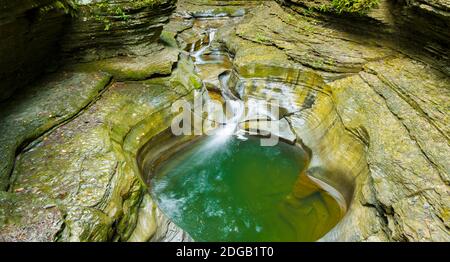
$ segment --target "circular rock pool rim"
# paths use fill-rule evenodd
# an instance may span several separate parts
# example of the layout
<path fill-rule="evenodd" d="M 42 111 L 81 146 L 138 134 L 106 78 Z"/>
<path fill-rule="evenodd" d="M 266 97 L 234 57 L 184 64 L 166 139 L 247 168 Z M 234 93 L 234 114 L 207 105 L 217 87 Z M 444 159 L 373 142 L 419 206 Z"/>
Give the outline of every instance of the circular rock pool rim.
<path fill-rule="evenodd" d="M 193 143 L 205 138 L 205 136 L 186 135 L 180 136 L 176 136 L 171 132 L 170 127 L 164 131 L 154 136 L 138 150 L 137 159 L 138 166 L 140 170 L 141 176 L 147 187 L 150 188 L 150 184 L 151 180 L 155 174 L 155 169 L 164 161 L 168 159 L 182 149 L 189 146 Z M 333 196 L 342 209 L 343 213 L 342 217 L 334 227 L 329 230 L 326 234 L 316 241 L 321 241 L 329 235 L 339 234 L 339 226 L 343 221 L 347 219 L 353 198 L 355 189 L 354 181 L 350 181 L 346 179 L 339 181 L 334 181 L 337 175 L 329 176 L 330 172 L 320 167 L 310 167 L 311 163 L 307 163 L 306 174 L 321 187 Z M 159 207 L 156 201 L 154 201 L 156 207 L 161 214 L 159 218 L 162 223 L 168 224 L 173 223 L 170 218 Z M 307 153 L 312 155 L 312 151 L 300 141 L 292 144 L 299 147 Z M 182 229 L 176 226 L 179 231 L 184 235 L 190 235 Z M 264 137 L 264 136 L 256 134 L 250 134 L 254 137 Z M 190 236 L 187 240 L 194 241 Z M 338 188 L 344 188 L 343 192 Z M 151 196 L 150 189 L 148 189 Z"/>

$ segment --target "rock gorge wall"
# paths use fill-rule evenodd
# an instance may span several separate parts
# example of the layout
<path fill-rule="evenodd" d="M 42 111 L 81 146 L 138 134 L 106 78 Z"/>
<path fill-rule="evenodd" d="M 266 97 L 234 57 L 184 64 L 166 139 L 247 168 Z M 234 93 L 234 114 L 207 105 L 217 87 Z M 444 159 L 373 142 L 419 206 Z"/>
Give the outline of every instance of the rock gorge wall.
<path fill-rule="evenodd" d="M 299 5 L 289 5 L 284 10 L 271 2 L 256 8 L 237 25 L 222 30 L 217 36 L 234 55 L 234 64 L 241 75 L 270 75 L 271 65 L 300 70 L 312 70 L 325 79 L 330 88 L 332 99 L 337 111 L 338 121 L 342 122 L 346 135 L 337 136 L 329 145 L 336 143 L 335 153 L 345 155 L 344 151 L 339 151 L 339 144 L 344 142 L 347 135 L 353 140 L 362 142 L 367 171 L 359 177 L 350 211 L 341 223 L 321 240 L 347 241 L 447 241 L 450 237 L 448 226 L 449 168 L 448 111 L 448 92 L 450 84 L 447 59 L 444 53 L 437 54 L 437 59 L 428 51 L 413 45 L 412 49 L 403 45 L 404 35 L 395 35 L 396 31 L 383 35 L 390 30 L 382 26 L 372 27 L 373 21 L 359 18 L 351 25 L 345 18 L 309 12 Z M 326 117 L 318 115 L 315 119 L 326 126 Z M 427 40 L 430 45 L 435 42 L 431 38 Z M 432 33 L 423 30 L 424 36 Z M 391 40 L 393 35 L 397 37 L 396 41 Z M 304 133 L 299 136 L 308 138 Z M 255 70 L 255 63 L 260 69 Z"/>
<path fill-rule="evenodd" d="M 63 33 L 66 18 L 63 13 L 53 10 L 45 14 L 40 13 L 40 9 L 52 3 L 54 0 L 22 0 L 12 1 L 2 0 L 0 3 L 0 34 L 1 38 L 0 45 L 0 101 L 6 99 L 16 90 L 29 84 L 45 70 L 57 56 L 58 42 Z"/>
<path fill-rule="evenodd" d="M 214 71 L 213 79 L 202 79 L 185 50 L 207 39 L 206 33 L 194 25 L 197 17 L 229 17 L 235 19 L 223 26 L 219 23 L 213 47 L 229 55 L 232 74 L 238 84 L 230 86 L 243 98 L 266 99 L 276 97 L 283 101 L 286 112 L 284 116 L 298 139 L 313 151 L 314 161 L 308 175 L 323 179 L 341 176 L 352 183 L 333 184 L 334 179 L 328 181 L 347 196 L 349 208 L 347 215 L 322 241 L 449 241 L 450 180 L 449 105 L 448 37 L 443 29 L 448 21 L 446 1 L 408 1 L 407 9 L 391 9 L 392 1 L 384 1 L 365 17 L 349 17 L 309 10 L 298 1 L 254 1 L 211 1 L 179 0 L 176 12 L 160 34 L 161 27 L 167 20 L 166 16 L 153 16 L 158 6 L 129 7 L 130 30 L 124 30 L 125 19 L 119 10 L 112 16 L 107 6 L 95 24 L 87 9 L 79 11 L 84 15 L 71 20 L 72 35 L 61 42 L 66 65 L 43 77 L 0 104 L 0 184 L 3 189 L 0 193 L 0 241 L 190 241 L 190 237 L 168 220 L 153 201 L 141 176 L 137 157 L 142 146 L 166 133 L 172 119 L 171 104 L 181 98 L 192 99 L 193 91 L 205 86 L 217 90 L 217 79 L 224 70 Z M 173 9 L 174 1 L 161 0 L 161 14 Z M 415 26 L 425 12 L 432 17 L 426 24 Z M 419 31 L 416 42 L 411 42 L 411 32 Z M 399 28 L 414 24 L 403 34 Z M 121 1 L 111 1 L 113 6 L 122 6 Z M 111 44 L 108 34 L 115 39 Z M 119 39 L 125 45 L 116 45 Z M 159 35 L 162 41 L 154 41 Z"/>
<path fill-rule="evenodd" d="M 59 66 L 77 62 L 86 62 L 119 56 L 133 56 L 148 54 L 154 51 L 152 44 L 158 39 L 164 25 L 175 8 L 175 0 L 156 0 L 148 1 L 144 0 L 128 1 L 115 0 L 107 1 L 88 0 L 84 1 L 75 1 L 75 6 L 61 7 L 56 0 L 21 0 L 13 2 L 2 0 L 0 4 L 1 11 L 0 22 L 0 33 L 2 37 L 0 44 L 0 64 L 1 72 L 0 101 L 5 100 L 16 90 L 26 86 L 46 71 L 54 70 Z"/>
<path fill-rule="evenodd" d="M 112 18 L 110 28 L 105 28 L 104 19 L 100 19 L 95 27 L 93 21 L 84 21 L 85 17 L 78 16 L 65 23 L 64 31 L 70 29 L 72 46 L 66 45 L 67 34 L 50 35 L 45 32 L 41 36 L 51 38 L 53 46 L 45 46 L 51 54 L 57 53 L 55 45 L 59 44 L 63 51 L 70 49 L 72 53 L 62 53 L 63 66 L 41 77 L 1 103 L 0 122 L 1 135 L 0 140 L 0 241 L 90 241 L 125 240 L 146 241 L 154 234 L 153 215 L 139 216 L 143 212 L 154 212 L 135 162 L 140 139 L 144 140 L 167 128 L 170 122 L 170 104 L 181 97 L 188 96 L 192 90 L 201 86 L 190 63 L 186 58 L 179 60 L 179 51 L 160 44 L 158 40 L 161 31 L 177 1 L 133 1 L 132 7 L 120 1 L 113 1 L 114 6 L 121 6 L 123 12 L 129 12 L 129 26 L 116 16 L 128 14 L 105 13 L 105 17 Z M 3 42 L 2 55 L 15 50 L 14 41 L 26 42 L 20 30 Z M 26 68 L 29 62 L 27 53 L 20 57 L 13 54 L 12 60 Z M 42 6 L 40 2 L 24 2 L 24 10 L 35 10 Z M 83 1 L 79 7 L 81 14 L 86 14 L 85 4 L 99 6 L 99 1 Z M 38 46 L 29 45 L 27 50 L 33 58 L 33 52 L 39 53 Z M 151 59 L 133 50 L 137 43 Z M 103 45 L 98 54 L 92 54 L 93 47 Z M 16 75 L 14 77 L 32 80 L 31 75 Z M 17 11 L 18 18 L 10 12 L 12 18 L 21 19 L 23 12 Z M 155 80 L 143 81 L 155 75 L 159 75 Z M 39 76 L 44 70 L 37 70 L 33 76 Z M 109 44 L 105 42 L 110 37 L 115 39 Z M 127 80 L 142 80 L 134 82 L 117 82 Z M 175 63 L 178 68 L 172 73 Z M 169 229 L 175 227 L 168 222 Z M 15 8 L 19 5 L 6 5 Z"/>
<path fill-rule="evenodd" d="M 168 22 L 170 16 L 174 10 L 176 1 L 172 0 L 163 0 L 151 1 L 141 0 L 137 1 L 115 0 L 108 1 L 83 1 L 83 4 L 78 7 L 77 16 L 71 20 L 61 44 L 64 57 L 77 61 L 81 61 L 85 62 L 118 56 L 132 56 L 145 55 L 153 52 L 152 44 L 158 40 L 164 25 Z"/>
<path fill-rule="evenodd" d="M 441 45 L 440 40 L 431 37 L 417 38 L 417 45 L 409 40 L 414 31 L 401 32 L 399 24 L 389 22 L 389 14 L 397 10 L 387 9 L 389 2 L 384 2 L 365 17 L 345 17 L 319 12 L 309 12 L 299 5 L 280 6 L 271 1 L 263 1 L 246 12 L 242 7 L 243 19 L 219 28 L 216 35 L 216 44 L 229 52 L 232 59 L 232 70 L 245 84 L 236 89 L 236 93 L 243 99 L 256 96 L 262 99 L 280 98 L 288 112 L 287 118 L 298 138 L 310 148 L 318 159 L 309 174 L 326 180 L 327 168 L 332 171 L 332 175 L 346 177 L 350 175 L 355 186 L 348 212 L 344 219 L 321 240 L 326 241 L 448 241 L 450 237 L 448 224 L 449 196 L 449 158 L 450 146 L 448 138 L 448 89 L 450 82 L 445 52 L 438 53 L 427 50 L 426 46 Z M 191 46 L 190 35 L 196 32 L 184 19 L 180 21 L 172 20 L 167 29 L 187 46 Z M 202 7 L 210 14 L 212 10 L 220 10 L 217 4 Z M 421 35 L 429 36 L 433 33 L 422 28 Z"/>
<path fill-rule="evenodd" d="M 345 13 L 337 14 L 332 10 L 324 10 L 319 7 L 323 5 L 328 5 L 332 1 L 326 0 L 315 1 L 291 0 L 277 0 L 280 4 L 289 8 L 297 13 L 312 17 L 316 17 L 325 22 L 329 22 L 328 26 L 340 31 L 361 36 L 366 35 L 376 39 L 383 45 L 398 50 L 434 66 L 448 74 L 450 69 L 449 64 L 450 37 L 447 29 L 450 25 L 449 12 L 449 4 L 447 0 L 433 1 L 417 1 L 413 0 L 409 1 L 399 0 L 380 0 L 377 5 L 371 9 L 364 15 Z"/>
<path fill-rule="evenodd" d="M 430 0 L 410 0 L 408 1 L 397 1 L 393 10 L 392 15 L 396 20 L 399 30 L 400 31 L 406 31 L 405 37 L 411 42 L 417 41 L 421 44 L 423 49 L 437 61 L 441 61 L 446 66 L 443 70 L 448 74 L 449 70 L 450 44 L 450 34 L 448 29 L 450 26 L 450 2 L 445 0 L 440 0 L 436 1 Z"/>

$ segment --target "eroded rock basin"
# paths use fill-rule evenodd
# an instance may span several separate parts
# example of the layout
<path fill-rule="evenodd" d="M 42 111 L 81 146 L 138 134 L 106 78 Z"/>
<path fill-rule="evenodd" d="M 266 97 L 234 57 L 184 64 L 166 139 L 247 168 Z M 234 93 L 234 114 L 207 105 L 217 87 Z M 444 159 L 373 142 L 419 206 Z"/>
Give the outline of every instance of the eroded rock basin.
<path fill-rule="evenodd" d="M 258 137 L 247 137 L 241 140 L 235 136 L 225 138 L 214 136 L 200 139 L 190 144 L 155 167 L 151 185 L 152 193 L 159 207 L 172 221 L 189 234 L 195 241 L 315 241 L 331 229 L 342 217 L 345 208 L 336 191 L 328 192 L 309 179 L 305 172 L 309 163 L 309 156 L 301 147 L 280 142 L 275 146 L 261 146 Z"/>
<path fill-rule="evenodd" d="M 267 212 L 289 218 L 261 228 L 268 240 L 276 240 L 273 232 L 279 230 L 281 239 L 291 241 L 302 227 L 296 224 L 302 208 L 291 203 L 305 203 L 312 193 L 329 194 L 345 199 L 345 216 L 334 227 L 316 219 L 320 230 L 311 240 L 319 241 L 450 241 L 450 209 L 448 14 L 442 3 L 429 5 L 432 1 L 381 1 L 381 5 L 366 17 L 339 16 L 312 11 L 302 5 L 314 1 L 200 1 L 200 0 L 177 0 L 177 9 L 168 20 L 176 1 L 132 1 L 152 5 L 144 8 L 138 3 L 127 21 L 117 20 L 114 13 L 110 31 L 95 19 L 86 21 L 86 12 L 71 18 L 70 29 L 45 12 L 43 19 L 35 19 L 35 13 L 48 1 L 39 1 L 39 5 L 6 5 L 6 19 L 0 27 L 15 34 L 3 42 L 4 61 L 0 101 L 24 84 L 27 85 L 0 104 L 0 241 L 195 241 L 209 240 L 199 236 L 200 222 L 196 225 L 183 212 L 193 212 L 193 219 L 203 219 L 207 232 L 228 230 L 234 234 L 233 217 L 245 231 L 244 217 L 254 230 L 247 234 L 248 239 L 257 234 L 258 221 L 264 221 L 263 212 L 254 215 L 251 209 L 267 210 L 260 189 L 280 191 L 270 202 L 274 207 Z M 251 164 L 258 163 L 261 167 L 259 172 L 245 172 L 244 165 L 232 163 L 226 154 L 227 146 L 216 147 L 221 151 L 208 155 L 202 166 L 210 173 L 216 161 L 243 183 L 218 181 L 212 175 L 197 173 L 180 173 L 176 184 L 170 174 L 153 174 L 153 167 L 161 168 L 179 158 L 198 160 L 179 148 L 188 144 L 190 151 L 202 145 L 185 138 L 175 138 L 168 131 L 175 115 L 170 106 L 178 100 L 193 102 L 198 93 L 206 98 L 206 104 L 220 103 L 222 105 L 246 103 L 240 108 L 248 113 L 236 127 L 252 133 L 266 131 L 254 127 L 260 120 L 280 123 L 277 136 L 291 143 L 303 144 L 311 158 L 305 160 L 300 152 L 299 163 L 291 164 L 296 152 L 275 163 L 271 162 L 275 151 L 252 153 L 251 155 L 235 154 Z M 160 197 L 167 192 L 152 193 L 157 187 L 149 187 L 147 174 L 166 177 L 179 195 L 174 195 L 174 202 L 188 208 L 181 213 L 187 221 L 180 221 L 168 211 Z M 240 205 L 248 205 L 244 215 L 237 213 L 241 206 L 231 205 L 234 208 L 229 216 L 220 216 L 217 221 L 206 217 L 206 210 L 196 202 L 184 203 L 182 193 L 215 204 L 213 196 L 228 200 L 209 212 L 224 210 L 239 199 Z M 49 52 L 56 56 L 57 30 L 68 35 L 59 41 L 66 60 L 59 69 L 36 63 Z M 257 179 L 287 161 L 287 166 L 279 167 L 286 173 L 281 179 Z M 262 107 L 278 100 L 281 114 L 265 114 Z M 207 108 L 201 115 L 205 123 L 217 123 L 214 112 Z M 208 189 L 228 191 L 233 199 L 222 198 L 226 193 L 192 188 L 203 184 Z M 244 146 L 233 145 L 229 150 L 253 151 Z M 125 6 L 129 1 L 108 1 L 113 6 Z M 327 190 L 309 189 L 312 181 Z M 52 71 L 35 82 L 31 76 Z M 318 213 L 316 205 L 307 210 Z M 32 13 L 32 23 L 24 18 Z M 293 229 L 286 234 L 286 223 Z M 29 48 L 20 48 L 25 42 Z"/>

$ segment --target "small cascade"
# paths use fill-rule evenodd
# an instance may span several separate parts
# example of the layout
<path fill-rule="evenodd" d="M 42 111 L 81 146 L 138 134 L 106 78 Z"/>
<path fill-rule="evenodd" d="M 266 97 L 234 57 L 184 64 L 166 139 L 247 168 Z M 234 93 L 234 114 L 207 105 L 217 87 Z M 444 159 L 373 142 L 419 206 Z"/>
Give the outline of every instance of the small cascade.
<path fill-rule="evenodd" d="M 227 82 L 230 76 L 226 74 L 222 78 L 221 76 L 219 83 L 222 91 L 222 95 L 225 101 L 225 105 L 226 111 L 219 128 L 214 134 L 215 138 L 210 140 L 210 143 L 215 145 L 226 142 L 231 136 L 235 135 L 239 138 L 246 139 L 237 129 L 244 116 L 245 110 L 244 102 L 232 94 L 232 92 L 228 89 Z M 212 52 L 211 47 L 216 35 L 217 29 L 211 28 L 207 30 L 208 36 L 208 41 L 202 41 L 202 45 L 199 50 L 191 49 L 191 56 L 194 60 L 194 63 L 197 68 L 201 65 L 210 64 L 216 64 L 220 66 L 225 61 L 218 56 L 217 59 L 204 59 L 205 53 Z"/>
<path fill-rule="evenodd" d="M 212 41 L 213 42 L 214 41 L 217 30 L 218 29 L 209 29 L 208 32 L 208 37 L 206 43 L 202 38 L 200 45 L 201 46 L 199 50 L 195 51 L 195 45 L 192 46 L 191 51 L 191 56 L 194 58 L 195 64 L 199 65 L 200 64 L 213 63 L 218 61 L 207 62 L 209 61 L 207 61 L 202 59 L 202 57 L 206 51 L 210 49 Z"/>
<path fill-rule="evenodd" d="M 153 197 L 161 211 L 195 240 L 200 241 L 316 241 L 328 233 L 341 219 L 346 211 L 348 198 L 343 198 L 334 185 L 344 188 L 340 183 L 330 179 L 335 174 L 318 164 L 311 169 L 311 150 L 297 143 L 297 137 L 288 118 L 290 112 L 295 112 L 304 107 L 310 108 L 315 100 L 315 93 L 306 89 L 301 93 L 282 78 L 272 77 L 271 72 L 262 72 L 254 77 L 239 74 L 233 70 L 233 57 L 216 41 L 217 28 L 222 25 L 205 19 L 197 19 L 195 30 L 189 32 L 188 41 L 195 41 L 186 48 L 193 63 L 196 74 L 202 79 L 203 87 L 200 93 L 195 92 L 193 111 L 196 115 L 194 126 L 199 136 L 175 136 L 168 131 L 161 135 L 161 141 L 156 140 L 148 142 L 143 151 L 140 164 L 147 175 Z M 292 79 L 296 72 L 286 71 L 287 79 Z M 202 126 L 195 125 L 201 122 Z"/>
<path fill-rule="evenodd" d="M 160 209 L 178 226 L 187 232 L 196 241 L 314 241 L 320 239 L 336 225 L 345 213 L 347 202 L 337 189 L 317 175 L 328 175 L 328 171 L 319 165 L 310 169 L 311 152 L 296 142 L 297 137 L 293 132 L 289 122 L 285 117 L 287 112 L 298 111 L 297 91 L 286 82 L 277 81 L 268 73 L 267 77 L 244 78 L 234 71 L 232 59 L 216 40 L 217 28 L 203 20 L 198 20 L 199 25 L 193 33 L 202 32 L 197 41 L 187 48 L 197 74 L 202 79 L 203 87 L 200 93 L 195 92 L 193 113 L 197 113 L 194 130 L 202 130 L 201 137 L 163 135 L 168 140 L 149 142 L 146 146 L 146 156 L 142 166 L 147 169 L 152 194 Z M 307 92 L 305 102 L 299 106 L 309 106 L 315 95 Z M 159 144 L 167 147 L 164 151 L 158 149 Z"/>
<path fill-rule="evenodd" d="M 204 30 L 206 35 L 200 42 L 202 44 L 192 49 L 190 54 L 194 62 L 197 71 L 202 78 L 205 85 L 220 91 L 225 107 L 225 112 L 217 118 L 212 119 L 208 119 L 219 124 L 218 130 L 213 134 L 217 136 L 217 141 L 225 141 L 232 136 L 236 136 L 239 139 L 246 140 L 245 134 L 260 134 L 261 130 L 268 134 L 282 135 L 287 141 L 294 141 L 296 137 L 288 132 L 284 133 L 279 132 L 273 125 L 281 125 L 279 115 L 279 105 L 259 98 L 251 98 L 244 103 L 239 96 L 243 94 L 236 94 L 229 89 L 234 84 L 242 85 L 242 83 L 235 83 L 231 84 L 231 70 L 229 57 L 213 44 L 218 30 L 214 28 L 209 28 Z M 269 90 L 275 88 L 279 88 L 278 84 L 267 82 Z M 245 87 L 238 86 L 235 90 L 240 90 Z M 275 106 L 276 111 L 273 112 Z"/>

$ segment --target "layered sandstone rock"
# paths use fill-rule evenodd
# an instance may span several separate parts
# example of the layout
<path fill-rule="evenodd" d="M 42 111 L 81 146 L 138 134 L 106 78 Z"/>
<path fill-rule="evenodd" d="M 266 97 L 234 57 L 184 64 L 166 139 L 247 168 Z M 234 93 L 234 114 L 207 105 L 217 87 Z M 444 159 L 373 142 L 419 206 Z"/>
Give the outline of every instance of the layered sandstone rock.
<path fill-rule="evenodd" d="M 242 100 L 254 99 L 265 101 L 276 99 L 281 101 L 283 122 L 289 129 L 290 142 L 297 141 L 310 149 L 313 157 L 308 175 L 326 182 L 341 192 L 347 205 L 347 213 L 342 221 L 320 240 L 325 241 L 449 241 L 450 180 L 449 99 L 448 49 L 443 48 L 449 40 L 441 26 L 446 26 L 446 1 L 411 1 L 393 6 L 386 2 L 363 17 L 349 18 L 308 11 L 298 3 L 280 7 L 275 1 L 208 1 L 180 0 L 177 12 L 161 34 L 162 43 L 156 43 L 154 33 L 161 25 L 147 27 L 150 34 L 134 42 L 131 36 L 139 31 L 131 22 L 130 38 L 112 27 L 104 31 L 105 24 L 86 21 L 86 27 L 78 20 L 80 32 L 91 31 L 94 38 L 88 41 L 87 33 L 74 34 L 74 39 L 83 39 L 75 49 L 82 52 L 67 51 L 67 58 L 91 62 L 67 67 L 43 78 L 21 95 L 2 105 L 0 116 L 1 186 L 7 190 L 0 193 L 0 240 L 81 241 L 185 241 L 191 238 L 163 215 L 148 192 L 139 162 L 140 150 L 164 150 L 157 146 L 143 147 L 148 141 L 159 142 L 166 132 L 174 115 L 169 106 L 180 98 L 192 99 L 193 91 L 204 86 L 216 93 L 223 91 L 220 80 L 225 74 L 230 76 L 227 87 Z M 210 41 L 210 54 L 227 57 L 220 68 L 209 65 L 194 66 L 195 57 L 186 57 L 186 50 L 193 51 Z M 146 23 L 138 19 L 138 11 L 148 15 L 148 7 L 131 9 L 134 21 L 146 27 Z M 108 43 L 109 35 L 116 40 L 120 39 L 127 43 L 124 47 Z M 194 18 L 218 15 L 220 21 L 209 20 L 200 22 Z M 216 28 L 215 41 L 210 37 L 208 28 Z M 419 32 L 416 44 L 410 42 L 415 30 Z M 103 43 L 98 53 L 92 43 Z M 409 23 L 413 25 L 411 30 L 399 30 Z M 417 23 L 429 17 L 427 24 Z M 123 26 L 118 19 L 112 25 Z M 117 56 L 122 51 L 126 56 Z"/>
<path fill-rule="evenodd" d="M 49 0 L 28 0 L 10 1 L 2 0 L 0 3 L 0 33 L 1 37 L 0 44 L 0 101 L 6 99 L 16 90 L 27 85 L 35 78 L 45 71 L 45 70 L 57 56 L 58 42 L 62 36 L 63 32 L 65 17 L 64 13 L 59 10 L 51 10 L 45 13 L 41 10 L 55 1 Z"/>
<path fill-rule="evenodd" d="M 189 96 L 193 90 L 202 86 L 189 63 L 184 60 L 170 77 L 158 78 L 140 82 L 113 82 L 97 100 L 83 110 L 79 116 L 47 133 L 38 139 L 26 150 L 16 157 L 14 170 L 9 181 L 9 191 L 1 193 L 0 204 L 0 239 L 6 241 L 97 241 L 118 240 L 147 241 L 156 233 L 156 227 L 152 228 L 156 215 L 148 200 L 143 200 L 148 193 L 140 175 L 136 162 L 137 151 L 152 137 L 170 127 L 172 116 L 171 103 L 183 97 Z M 23 98 L 23 103 L 44 106 L 38 97 L 31 96 Z M 35 116 L 35 110 L 15 109 L 20 115 L 22 119 Z M 18 125 L 26 125 L 32 133 L 36 129 L 19 120 Z M 62 87 L 60 92 L 70 95 L 71 89 Z M 74 103 L 83 102 L 79 98 L 67 96 Z M 11 115 L 12 121 L 18 121 L 19 114 Z M 55 112 L 56 117 L 64 117 L 59 110 Z M 59 104 L 65 105 L 71 102 L 57 100 Z M 67 88 L 69 79 L 63 81 Z M 45 118 L 49 116 L 43 112 Z M 42 92 L 42 97 L 47 96 Z"/>
<path fill-rule="evenodd" d="M 327 0 L 315 1 L 291 1 L 279 1 L 288 11 L 292 11 L 306 17 L 317 18 L 318 23 L 325 23 L 327 28 L 333 28 L 344 33 L 352 34 L 357 38 L 366 38 L 375 39 L 379 43 L 383 40 L 382 46 L 393 48 L 401 52 L 406 52 L 409 56 L 413 56 L 417 59 L 432 65 L 447 73 L 450 72 L 449 59 L 450 55 L 448 46 L 450 37 L 447 29 L 450 25 L 450 18 L 448 6 L 448 1 L 400 1 L 380 0 L 378 4 L 363 14 L 352 16 L 325 11 L 320 8 L 320 3 Z"/>
<path fill-rule="evenodd" d="M 119 56 L 129 56 L 146 55 L 152 52 L 152 43 L 157 41 L 162 30 L 164 24 L 168 22 L 169 17 L 175 8 L 176 0 L 162 0 L 148 1 L 144 0 L 128 1 L 123 0 L 103 1 L 90 0 L 81 2 L 78 7 L 77 16 L 72 19 L 70 24 L 66 30 L 65 36 L 61 44 L 62 48 L 63 56 L 69 59 L 77 61 L 90 61 Z"/>
<path fill-rule="evenodd" d="M 66 28 L 70 28 L 63 41 L 59 43 L 67 53 L 63 53 L 66 59 L 64 67 L 26 87 L 1 104 L 3 109 L 0 115 L 0 128 L 2 132 L 0 139 L 1 164 L 0 169 L 0 241 L 64 241 L 149 240 L 156 232 L 147 226 L 153 219 L 138 219 L 139 214 L 153 212 L 144 202 L 146 190 L 133 161 L 141 142 L 152 137 L 151 130 L 157 133 L 169 126 L 171 116 L 170 104 L 177 99 L 189 95 L 193 89 L 200 87 L 189 61 L 178 63 L 179 51 L 159 44 L 158 39 L 163 26 L 174 6 L 175 1 L 111 1 L 107 4 L 128 13 L 110 13 L 110 9 L 98 15 L 111 19 L 113 27 L 106 31 L 104 21 L 84 20 L 91 9 L 102 5 L 102 1 L 81 1 L 78 14 Z M 9 46 L 1 51 L 15 50 L 14 42 L 19 35 L 10 34 L 12 38 L 5 41 Z M 116 80 L 143 80 L 151 77 L 160 77 L 148 82 L 117 83 Z M 42 45 L 56 55 L 58 50 L 43 40 Z M 41 54 L 30 45 L 28 54 L 24 54 L 24 58 L 33 57 L 32 51 Z M 60 38 L 41 32 L 43 37 L 48 37 L 56 43 Z M 23 19 L 18 11 L 17 18 L 13 12 L 8 19 Z M 72 64 L 80 60 L 93 62 L 82 64 Z M 120 15 L 128 15 L 127 22 L 121 20 Z M 19 75 L 31 80 L 31 76 Z M 178 68 L 173 74 L 174 64 Z M 31 5 L 36 8 L 42 5 Z M 143 224 L 147 227 L 141 230 Z"/>
<path fill-rule="evenodd" d="M 1 3 L 0 30 L 2 37 L 0 44 L 0 79 L 2 83 L 0 89 L 0 101 L 6 99 L 16 90 L 26 86 L 46 71 L 53 70 L 62 64 L 91 61 L 120 56 L 130 56 L 147 55 L 155 52 L 154 43 L 158 40 L 164 24 L 168 22 L 168 19 L 175 7 L 175 0 L 167 0 L 147 1 L 143 0 L 129 1 L 98 1 L 94 0 L 84 1 L 73 1 L 73 5 L 59 5 L 67 1 L 43 0 L 22 0 L 16 3 L 5 1 Z"/>
<path fill-rule="evenodd" d="M 281 3 L 287 5 L 299 5 L 307 8 L 309 12 L 317 11 L 333 13 L 344 14 L 364 14 L 379 4 L 379 0 L 311 0 L 277 0 Z"/>
<path fill-rule="evenodd" d="M 218 38 L 234 56 L 233 64 L 237 73 L 245 78 L 268 79 L 285 82 L 303 82 L 305 72 L 312 70 L 327 80 L 329 88 L 315 94 L 306 95 L 311 86 L 320 91 L 320 78 L 305 87 L 274 88 L 274 94 L 269 85 L 262 83 L 239 93 L 246 96 L 259 92 L 272 98 L 278 97 L 292 113 L 288 118 L 297 134 L 319 159 L 318 167 L 335 173 L 352 174 L 355 189 L 348 213 L 338 226 L 321 240 L 328 241 L 447 241 L 450 237 L 448 226 L 449 163 L 448 116 L 448 88 L 450 81 L 448 74 L 439 70 L 447 67 L 446 61 L 435 61 L 431 65 L 405 56 L 402 52 L 411 54 L 411 50 L 365 33 L 359 30 L 343 30 L 340 26 L 327 22 L 340 20 L 321 20 L 308 15 L 292 13 L 271 3 L 256 8 L 239 23 L 219 30 Z M 302 94 L 309 98 L 306 109 L 295 105 L 303 100 L 296 98 Z M 414 57 L 430 57 L 426 51 L 415 49 Z"/>

